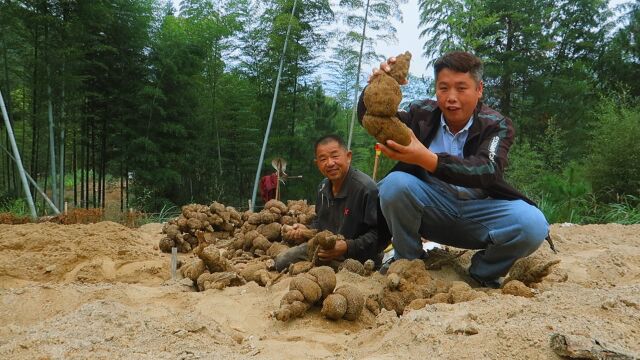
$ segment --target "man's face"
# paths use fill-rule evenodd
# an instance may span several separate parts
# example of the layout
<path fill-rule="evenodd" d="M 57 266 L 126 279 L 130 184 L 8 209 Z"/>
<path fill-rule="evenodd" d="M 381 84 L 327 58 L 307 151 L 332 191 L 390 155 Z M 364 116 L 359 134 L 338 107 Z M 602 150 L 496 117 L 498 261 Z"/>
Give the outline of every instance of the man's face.
<path fill-rule="evenodd" d="M 472 115 L 483 93 L 483 82 L 477 83 L 469 73 L 464 73 L 458 72 L 445 68 L 438 73 L 436 84 L 436 95 L 438 104 L 448 122 L 458 125 L 464 125 Z"/>
<path fill-rule="evenodd" d="M 316 151 L 316 157 L 315 162 L 320 172 L 331 181 L 333 182 L 342 180 L 347 174 L 351 161 L 352 155 L 351 151 L 348 151 L 343 148 L 335 141 L 331 141 L 327 143 L 318 145 Z"/>

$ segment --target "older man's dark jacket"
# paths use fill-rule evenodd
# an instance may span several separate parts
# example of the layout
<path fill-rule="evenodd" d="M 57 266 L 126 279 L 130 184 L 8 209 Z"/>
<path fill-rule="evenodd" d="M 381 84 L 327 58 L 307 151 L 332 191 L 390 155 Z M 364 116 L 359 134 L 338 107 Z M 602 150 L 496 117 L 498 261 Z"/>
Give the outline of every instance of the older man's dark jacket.
<path fill-rule="evenodd" d="M 369 176 L 351 166 L 339 192 L 334 197 L 330 181 L 326 178 L 319 184 L 316 203 L 316 218 L 310 226 L 315 229 L 332 231 L 334 233 L 343 235 L 347 243 L 347 249 L 346 258 L 352 258 L 363 262 L 371 258 L 379 265 L 381 258 L 380 253 L 385 248 L 379 249 L 377 231 L 377 215 L 378 191 L 375 183 Z"/>

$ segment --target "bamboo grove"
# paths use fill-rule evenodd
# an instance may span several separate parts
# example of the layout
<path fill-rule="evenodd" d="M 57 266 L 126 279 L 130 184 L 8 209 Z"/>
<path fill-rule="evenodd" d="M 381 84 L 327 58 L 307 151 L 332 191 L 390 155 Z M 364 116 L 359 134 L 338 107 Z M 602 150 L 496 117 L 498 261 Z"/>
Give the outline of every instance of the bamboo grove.
<path fill-rule="evenodd" d="M 0 85 L 25 169 L 60 207 L 65 201 L 77 207 L 103 207 L 109 202 L 118 202 L 121 210 L 132 208 L 155 212 L 164 206 L 216 200 L 244 209 L 251 194 L 293 0 L 182 0 L 179 4 L 158 0 L 0 0 Z M 512 153 L 510 179 L 536 199 L 551 202 L 558 218 L 567 218 L 567 199 L 591 197 L 599 205 L 640 196 L 640 149 L 637 144 L 640 65 L 640 1 L 611 4 L 603 0 L 545 1 L 418 0 L 414 10 L 419 12 L 424 54 L 413 54 L 433 61 L 440 53 L 455 49 L 471 50 L 485 60 L 485 101 L 513 119 L 519 134 Z M 270 159 L 280 157 L 287 159 L 287 174 L 303 176 L 286 182 L 283 198 L 313 200 L 320 177 L 313 162 L 312 141 L 325 133 L 339 133 L 347 139 L 356 83 L 365 85 L 368 70 L 356 75 L 360 56 L 365 70 L 394 54 L 377 54 L 375 46 L 401 38 L 391 21 L 402 19 L 401 6 L 407 0 L 300 0 L 294 15 L 264 170 L 271 173 Z M 8 133 L 2 126 L 0 168 L 0 207 L 24 197 L 16 169 L 9 153 Z M 373 168 L 373 141 L 357 125 L 353 137 L 354 165 L 368 173 Z M 432 78 L 413 76 L 404 91 L 408 100 L 431 94 Z M 40 214 L 49 211 L 39 196 L 37 203 Z M 619 139 L 619 146 L 611 146 L 605 137 Z M 384 159 L 381 173 L 393 165 Z"/>

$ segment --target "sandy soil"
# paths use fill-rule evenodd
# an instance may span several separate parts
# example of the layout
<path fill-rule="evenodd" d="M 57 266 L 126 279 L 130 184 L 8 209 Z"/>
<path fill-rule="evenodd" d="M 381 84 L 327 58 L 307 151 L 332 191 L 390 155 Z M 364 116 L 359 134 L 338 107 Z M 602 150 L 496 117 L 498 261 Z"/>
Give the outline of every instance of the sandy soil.
<path fill-rule="evenodd" d="M 329 321 L 321 316 L 318 309 L 313 309 L 302 318 L 283 324 L 270 316 L 287 290 L 289 279 L 286 275 L 270 287 L 261 287 L 252 282 L 244 286 L 197 292 L 187 281 L 169 281 L 169 256 L 156 250 L 162 225 L 152 224 L 133 230 L 108 221 L 90 225 L 64 225 L 48 224 L 0 225 L 0 359 L 119 358 L 154 359 L 219 359 L 285 359 L 292 358 L 325 359 L 560 359 L 549 346 L 552 333 L 583 336 L 634 356 L 640 353 L 640 225 L 553 226 L 552 230 L 561 262 L 539 287 L 534 298 L 516 297 L 493 292 L 487 297 L 464 303 L 430 305 L 397 318 L 393 312 L 382 311 L 377 317 L 367 311 L 356 321 Z M 351 283 L 367 294 L 381 290 L 381 274 L 365 277 L 344 271 L 337 274 L 338 284 Z M 435 279 L 456 280 L 455 272 L 446 267 L 431 274 Z M 463 329 L 474 328 L 473 335 L 464 335 Z M 544 244 L 540 251 L 550 253 Z"/>

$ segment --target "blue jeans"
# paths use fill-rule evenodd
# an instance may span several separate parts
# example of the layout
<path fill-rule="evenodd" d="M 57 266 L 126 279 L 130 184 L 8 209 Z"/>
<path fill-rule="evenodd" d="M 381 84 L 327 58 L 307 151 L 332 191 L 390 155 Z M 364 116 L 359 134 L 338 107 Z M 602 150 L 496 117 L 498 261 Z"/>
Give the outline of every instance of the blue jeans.
<path fill-rule="evenodd" d="M 473 256 L 469 270 L 470 274 L 481 280 L 490 281 L 506 275 L 515 261 L 532 253 L 541 245 L 549 231 L 549 226 L 544 216 L 539 209 L 521 200 L 502 200 L 490 198 L 474 200 L 461 200 L 449 191 L 435 183 L 427 183 L 410 174 L 398 171 L 391 173 L 378 184 L 380 204 L 393 238 L 393 243 L 396 259 L 416 259 L 423 256 L 421 236 L 438 243 L 466 249 L 481 249 Z"/>

